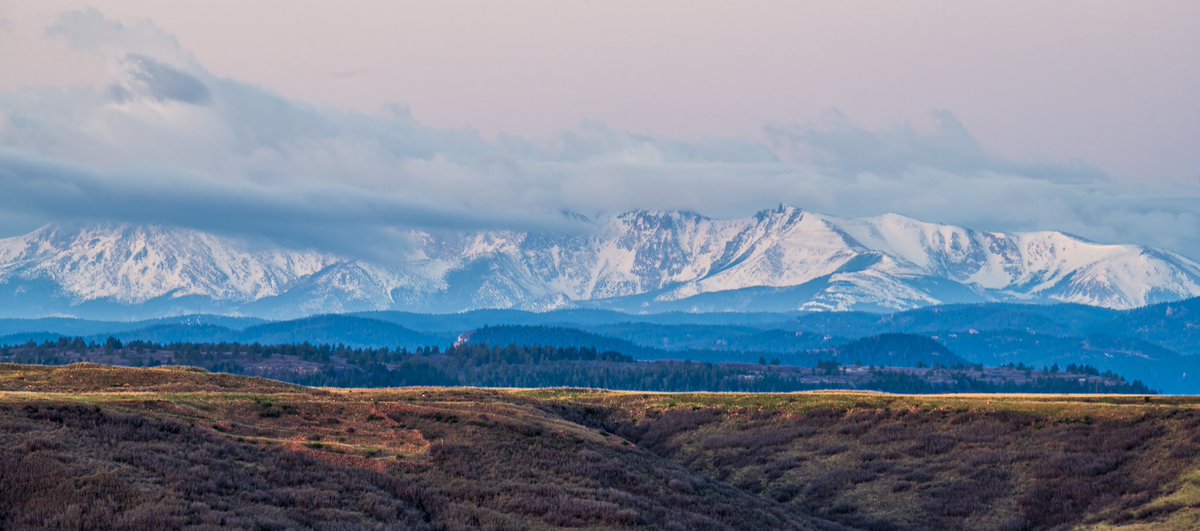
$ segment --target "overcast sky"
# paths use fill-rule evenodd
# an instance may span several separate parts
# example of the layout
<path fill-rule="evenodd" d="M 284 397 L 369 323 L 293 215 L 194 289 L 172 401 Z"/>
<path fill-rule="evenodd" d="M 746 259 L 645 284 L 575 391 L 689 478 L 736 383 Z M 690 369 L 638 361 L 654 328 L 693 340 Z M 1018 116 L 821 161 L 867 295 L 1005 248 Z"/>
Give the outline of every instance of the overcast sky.
<path fill-rule="evenodd" d="M 833 2 L 578 1 L 512 2 L 147 2 L 0 2 L 0 235 L 16 234 L 45 223 L 102 220 L 167 223 L 344 252 L 388 243 L 402 227 L 563 227 L 563 209 L 594 215 L 634 208 L 685 208 L 716 216 L 739 216 L 782 202 L 836 215 L 899 214 L 993 230 L 1061 229 L 1100 241 L 1156 245 L 1200 258 L 1200 1 Z"/>

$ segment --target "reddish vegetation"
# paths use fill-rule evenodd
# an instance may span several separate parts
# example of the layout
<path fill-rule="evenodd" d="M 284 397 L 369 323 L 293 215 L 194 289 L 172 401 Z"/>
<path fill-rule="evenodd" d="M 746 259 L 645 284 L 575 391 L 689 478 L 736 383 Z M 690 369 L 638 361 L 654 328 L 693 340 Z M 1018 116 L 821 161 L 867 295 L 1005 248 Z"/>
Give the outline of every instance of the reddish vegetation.
<path fill-rule="evenodd" d="M 1181 494 L 1200 457 L 1200 401 L 1173 398 L 937 396 L 913 397 L 849 393 L 749 395 L 673 394 L 415 388 L 371 391 L 315 390 L 182 370 L 118 369 L 94 366 L 62 368 L 4 366 L 0 372 L 0 391 L 0 528 L 102 529 L 199 528 L 489 528 L 604 527 L 788 529 L 803 528 L 1062 528 L 1089 524 L 1150 522 L 1173 526 L 1200 504 Z"/>

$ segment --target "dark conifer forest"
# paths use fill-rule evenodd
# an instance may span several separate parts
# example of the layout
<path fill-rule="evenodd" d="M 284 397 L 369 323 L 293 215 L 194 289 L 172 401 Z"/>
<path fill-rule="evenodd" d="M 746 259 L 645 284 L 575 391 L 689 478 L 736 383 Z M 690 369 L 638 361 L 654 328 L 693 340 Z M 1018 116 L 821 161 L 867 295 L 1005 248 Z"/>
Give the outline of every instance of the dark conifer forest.
<path fill-rule="evenodd" d="M 853 349 L 829 352 L 829 359 L 816 359 L 812 366 L 785 365 L 777 358 L 760 358 L 759 363 L 717 363 L 680 360 L 638 361 L 625 354 L 585 347 L 467 344 L 443 348 L 436 346 L 394 349 L 302 344 L 177 343 L 167 344 L 113 339 L 90 343 L 78 337 L 0 348 L 0 362 L 55 365 L 89 362 L 136 367 L 175 365 L 199 367 L 213 372 L 266 377 L 302 385 L 331 387 L 465 386 L 534 388 L 543 387 L 567 387 L 676 392 L 784 392 L 829 389 L 852 389 L 902 393 L 993 392 L 1028 393 L 1106 393 L 1145 394 L 1153 391 L 1141 382 L 1128 382 L 1116 374 L 1086 366 L 1032 368 L 1020 364 L 992 368 L 965 364 L 942 348 L 941 359 L 959 361 L 955 365 L 929 364 L 915 356 L 909 346 L 924 346 L 928 339 L 899 335 L 890 338 L 901 345 L 897 365 L 879 366 L 861 363 L 862 359 L 880 360 L 876 340 L 855 341 Z"/>

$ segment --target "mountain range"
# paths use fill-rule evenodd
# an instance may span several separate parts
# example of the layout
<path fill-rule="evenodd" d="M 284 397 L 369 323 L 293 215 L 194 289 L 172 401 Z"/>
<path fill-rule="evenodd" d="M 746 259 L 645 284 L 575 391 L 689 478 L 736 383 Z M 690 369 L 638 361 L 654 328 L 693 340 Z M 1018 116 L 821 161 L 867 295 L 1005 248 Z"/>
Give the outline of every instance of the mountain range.
<path fill-rule="evenodd" d="M 120 224 L 44 227 L 25 235 L 0 240 L 0 317 L 70 316 L 113 319 L 140 319 L 199 313 L 278 318 L 375 310 L 454 312 L 486 308 L 508 308 L 537 311 L 571 308 L 607 309 L 636 313 L 672 311 L 895 311 L 948 303 L 1003 302 L 1048 303 L 1063 301 L 1118 310 L 1200 296 L 1200 264 L 1182 255 L 1142 246 L 1100 244 L 1057 231 L 1001 233 L 924 222 L 894 214 L 868 218 L 840 218 L 783 206 L 738 219 L 715 219 L 684 211 L 634 211 L 587 221 L 590 230 L 569 232 L 409 230 L 405 261 L 380 263 L 309 250 L 253 247 L 239 240 L 179 227 Z"/>
<path fill-rule="evenodd" d="M 943 305 L 887 314 L 858 312 L 720 313 L 671 312 L 651 314 L 632 314 L 605 310 L 575 309 L 541 312 L 510 310 L 480 310 L 449 314 L 380 311 L 318 316 L 278 321 L 240 317 L 194 315 L 136 321 L 104 321 L 68 318 L 0 319 L 0 346 L 63 341 L 79 337 L 89 343 L 104 345 L 111 338 L 126 342 L 138 340 L 159 343 L 231 343 L 272 345 L 327 344 L 394 349 L 449 348 L 451 344 L 580 347 L 616 352 L 641 360 L 683 360 L 718 363 L 749 363 L 777 359 L 784 365 L 811 367 L 821 360 L 847 360 L 877 365 L 897 362 L 880 356 L 916 345 L 922 358 L 906 357 L 906 365 L 921 359 L 928 365 L 966 363 L 992 367 L 1021 364 L 1034 367 L 1086 365 L 1143 381 L 1159 392 L 1197 393 L 1200 387 L 1200 297 L 1129 310 L 1113 310 L 1073 304 L 1036 305 L 1001 303 Z"/>

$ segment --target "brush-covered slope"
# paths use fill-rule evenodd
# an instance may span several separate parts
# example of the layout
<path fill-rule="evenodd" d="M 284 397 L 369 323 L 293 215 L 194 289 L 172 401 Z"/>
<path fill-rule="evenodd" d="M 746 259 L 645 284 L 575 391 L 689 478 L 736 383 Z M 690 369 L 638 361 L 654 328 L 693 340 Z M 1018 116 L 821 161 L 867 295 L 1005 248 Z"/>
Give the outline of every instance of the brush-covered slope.
<path fill-rule="evenodd" d="M 0 366 L 0 526 L 6 529 L 345 528 L 368 529 L 522 528 L 807 529 L 1038 529 L 1133 525 L 1186 530 L 1200 524 L 1200 447 L 1192 436 L 1200 426 L 1200 403 L 1188 398 L 1136 397 L 918 397 L 854 393 L 766 394 L 649 394 L 549 390 L 520 392 L 472 389 L 310 390 L 178 369 Z"/>
<path fill-rule="evenodd" d="M 646 451 L 611 433 L 574 423 L 515 396 L 488 391 L 274 392 L 249 379 L 243 388 L 212 394 L 210 384 L 149 383 L 145 375 L 171 383 L 176 377 L 172 370 L 110 369 L 140 385 L 106 390 L 112 375 L 97 375 L 91 370 L 0 367 L 0 381 L 35 381 L 23 391 L 74 391 L 73 396 L 0 393 L 0 505 L 0 527 L 7 529 L 167 529 L 190 528 L 300 529 L 514 529 L 532 528 L 835 529 L 840 527 L 793 511 Z M 77 380 L 100 377 L 88 390 L 100 392 L 80 395 Z M 165 387 L 173 392 L 137 394 Z M 174 370 L 188 379 L 193 372 Z"/>

